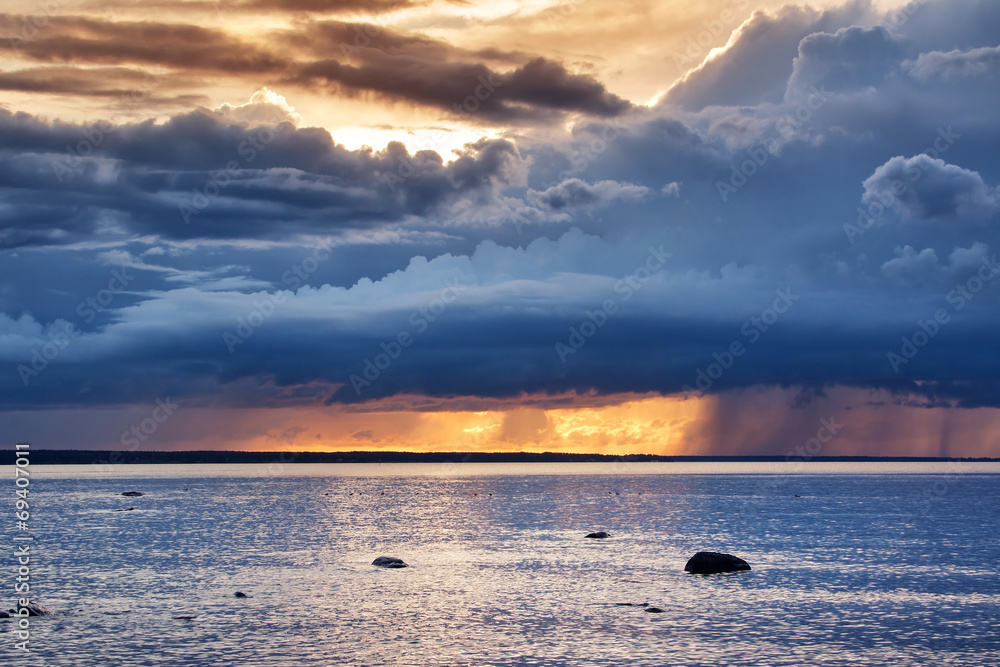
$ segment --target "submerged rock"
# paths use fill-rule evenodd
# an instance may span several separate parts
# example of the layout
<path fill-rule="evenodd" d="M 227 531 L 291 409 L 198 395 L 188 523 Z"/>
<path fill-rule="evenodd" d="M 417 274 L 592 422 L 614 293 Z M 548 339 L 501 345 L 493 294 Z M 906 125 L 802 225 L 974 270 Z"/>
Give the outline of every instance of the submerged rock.
<path fill-rule="evenodd" d="M 646 613 L 656 613 L 654 614 L 665 613 L 663 612 L 665 611 L 660 608 L 656 607 L 648 607 L 644 609 L 645 614 Z"/>
<path fill-rule="evenodd" d="M 585 538 L 596 539 L 603 539 L 611 537 L 607 532 L 601 531 L 598 532 L 593 532 L 586 535 L 585 534 Z"/>
<path fill-rule="evenodd" d="M 111 511 L 118 512 L 124 512 L 133 511 L 137 508 L 133 507 L 130 507 L 126 509 L 117 509 Z"/>
<path fill-rule="evenodd" d="M 687 561 L 684 570 L 696 574 L 714 574 L 738 571 L 746 571 L 751 569 L 750 565 L 742 559 L 730 554 L 703 551 L 697 553 Z"/>
<path fill-rule="evenodd" d="M 385 568 L 404 568 L 409 566 L 399 558 L 380 556 L 375 559 L 372 563 L 372 565 Z"/>
<path fill-rule="evenodd" d="M 236 593 L 235 591 L 234 597 L 242 599 L 248 598 L 249 596 L 241 591 L 237 591 Z"/>
<path fill-rule="evenodd" d="M 11 617 L 9 613 L 2 611 L 0 611 L 0 619 L 7 619 Z"/>
<path fill-rule="evenodd" d="M 140 497 L 146 495 L 142 492 L 134 491 L 128 491 L 120 494 L 121 495 L 125 497 Z"/>
<path fill-rule="evenodd" d="M 615 603 L 616 606 L 641 607 L 648 607 L 650 604 L 645 602 L 643 603 L 619 602 L 621 603 Z"/>

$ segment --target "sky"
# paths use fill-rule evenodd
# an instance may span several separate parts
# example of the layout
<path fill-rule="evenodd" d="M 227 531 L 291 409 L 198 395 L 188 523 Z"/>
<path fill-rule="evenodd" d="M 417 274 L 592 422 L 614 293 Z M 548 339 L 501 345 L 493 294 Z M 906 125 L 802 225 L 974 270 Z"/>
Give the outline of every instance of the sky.
<path fill-rule="evenodd" d="M 45 448 L 152 450 L 276 450 L 549 451 L 618 454 L 1000 456 L 1000 232 L 1000 1 L 824 2 L 587 0 L 507 2 L 420 0 L 12 0 L 0 22 L 0 433 Z"/>

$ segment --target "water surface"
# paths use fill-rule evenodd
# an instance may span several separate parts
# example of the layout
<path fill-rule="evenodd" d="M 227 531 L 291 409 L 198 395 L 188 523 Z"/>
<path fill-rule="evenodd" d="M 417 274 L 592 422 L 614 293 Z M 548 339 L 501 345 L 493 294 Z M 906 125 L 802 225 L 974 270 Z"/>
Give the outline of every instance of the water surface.
<path fill-rule="evenodd" d="M 33 620 L 31 660 L 17 654 L 10 622 L 0 622 L 0 663 L 43 665 L 601 665 L 1000 664 L 1000 587 L 995 566 L 1000 554 L 1000 466 L 993 464 L 740 464 L 695 463 L 443 464 L 389 464 L 158 466 L 34 466 L 32 530 L 38 559 L 32 573 L 37 598 L 58 615 Z M 724 550 L 749 560 L 752 572 L 711 577 L 684 574 L 684 561 L 697 550 Z M 411 568 L 384 571 L 369 564 L 378 555 L 401 556 Z M 607 530 L 613 538 L 600 541 L 582 539 L 591 530 Z M 140 499 L 116 495 L 135 488 L 148 494 Z M 622 603 L 655 605 L 662 615 Z M 13 545 L 13 526 L 7 521 L 4 540 Z"/>

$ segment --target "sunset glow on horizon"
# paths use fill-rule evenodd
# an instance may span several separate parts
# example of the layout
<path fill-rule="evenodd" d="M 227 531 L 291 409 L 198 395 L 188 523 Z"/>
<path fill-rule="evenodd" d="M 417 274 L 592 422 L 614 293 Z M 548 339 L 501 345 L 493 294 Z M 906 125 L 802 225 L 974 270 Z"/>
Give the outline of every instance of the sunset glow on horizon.
<path fill-rule="evenodd" d="M 75 3 L 14 0 L 0 17 L 0 254 L 5 271 L 0 296 L 0 430 L 42 448 L 156 450 L 566 452 L 602 454 L 1000 456 L 1000 280 L 1000 184 L 998 100 L 1000 12 L 994 3 L 734 0 L 694 3 L 671 0 L 493 2 L 290 0 Z"/>

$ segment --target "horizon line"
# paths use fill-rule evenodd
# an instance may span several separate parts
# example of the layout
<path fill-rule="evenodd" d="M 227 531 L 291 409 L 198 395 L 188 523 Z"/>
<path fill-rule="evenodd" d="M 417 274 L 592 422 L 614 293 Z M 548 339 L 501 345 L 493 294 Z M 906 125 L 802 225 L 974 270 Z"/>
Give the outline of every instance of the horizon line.
<path fill-rule="evenodd" d="M 1000 462 L 1000 458 L 982 457 L 883 456 L 875 455 L 809 456 L 769 455 L 706 455 L 604 454 L 580 452 L 544 452 L 510 451 L 482 452 L 478 451 L 418 452 L 399 450 L 358 450 L 331 452 L 272 450 L 153 450 L 141 452 L 118 450 L 57 449 L 40 448 L 31 450 L 29 456 L 36 465 L 52 465 L 86 463 L 147 464 L 191 463 L 273 463 L 276 456 L 283 464 L 402 462 L 422 462 L 478 463 L 495 462 L 591 462 L 612 461 L 645 462 L 786 462 L 794 463 L 827 462 Z M 16 452 L 12 446 L 1 450 Z"/>

